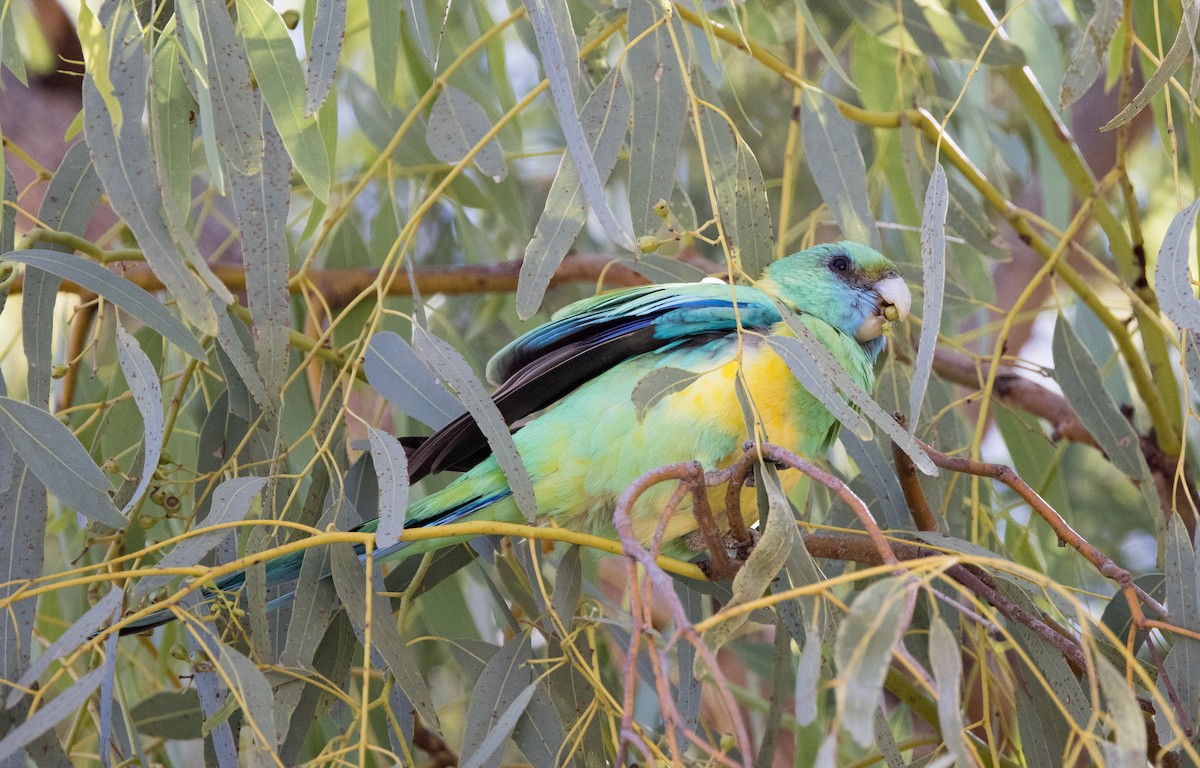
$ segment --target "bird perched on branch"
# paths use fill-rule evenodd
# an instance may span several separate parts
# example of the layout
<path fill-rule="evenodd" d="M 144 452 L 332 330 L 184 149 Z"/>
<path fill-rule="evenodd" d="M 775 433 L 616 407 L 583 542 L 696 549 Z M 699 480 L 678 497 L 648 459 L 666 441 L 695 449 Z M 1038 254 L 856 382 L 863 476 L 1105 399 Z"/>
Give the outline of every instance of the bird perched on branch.
<path fill-rule="evenodd" d="M 858 386 L 870 392 L 887 322 L 906 318 L 912 297 L 892 262 L 869 247 L 841 241 L 804 250 L 773 263 L 752 288 L 712 282 L 642 286 L 596 296 L 572 304 L 496 353 L 488 365 L 488 377 L 500 384 L 493 397 L 509 424 L 541 410 L 512 436 L 533 485 L 539 515 L 569 529 L 613 536 L 612 514 L 618 495 L 643 473 L 665 464 L 696 460 L 708 471 L 734 462 L 747 439 L 765 439 L 809 458 L 826 452 L 840 426 L 829 410 L 800 384 L 766 338 L 793 335 L 782 313 L 790 312 L 826 347 Z M 506 478 L 474 421 L 464 415 L 421 443 L 409 460 L 414 479 L 436 470 L 470 468 L 446 488 L 412 503 L 407 510 L 406 529 L 470 520 L 524 522 Z M 673 488 L 661 483 L 642 495 L 631 513 L 635 534 L 645 544 L 652 538 L 663 506 Z M 698 527 L 695 517 L 682 506 L 665 526 L 663 554 L 688 557 L 683 538 Z M 417 554 L 456 542 L 457 538 L 395 543 L 374 551 L 375 560 Z M 303 553 L 295 553 L 266 562 L 268 584 L 277 584 L 297 577 Z M 737 394 L 739 372 L 764 434 L 752 434 Z M 657 393 L 634 393 L 639 383 L 657 371 L 669 371 L 670 384 Z M 169 621 L 173 615 L 164 610 L 123 629 L 133 633 Z M 216 590 L 237 591 L 245 576 L 237 572 L 217 581 Z M 369 521 L 360 530 L 374 532 L 377 521 Z M 757 509 L 750 495 L 742 509 Z"/>

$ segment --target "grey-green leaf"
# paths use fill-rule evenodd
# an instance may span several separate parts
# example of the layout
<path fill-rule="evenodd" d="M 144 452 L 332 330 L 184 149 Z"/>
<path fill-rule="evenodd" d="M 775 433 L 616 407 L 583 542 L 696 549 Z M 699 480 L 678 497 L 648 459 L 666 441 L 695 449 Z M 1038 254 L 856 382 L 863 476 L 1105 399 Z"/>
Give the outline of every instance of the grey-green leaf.
<path fill-rule="evenodd" d="M 649 410 L 663 398 L 684 389 L 699 378 L 700 374 L 695 372 L 671 367 L 656 369 L 642 377 L 632 390 L 631 397 L 639 422 L 643 420 Z"/>
<path fill-rule="evenodd" d="M 434 429 L 438 429 L 464 413 L 465 409 L 403 338 L 393 332 L 380 332 L 371 337 L 364 358 L 364 371 L 371 386 L 407 415 Z"/>
<path fill-rule="evenodd" d="M 249 64 L 243 47 L 237 44 L 232 20 L 223 0 L 186 0 L 196 4 L 199 17 L 201 40 L 205 47 L 203 58 L 207 65 L 207 83 L 197 83 L 197 88 L 209 90 L 213 104 L 213 120 L 216 140 L 227 163 L 243 174 L 250 175 L 260 168 L 263 155 L 263 140 L 256 90 L 251 87 Z M 200 58 L 194 50 L 189 52 L 194 60 Z"/>
<path fill-rule="evenodd" d="M 1063 77 L 1060 91 L 1059 108 L 1063 110 L 1082 96 L 1097 78 L 1108 59 L 1111 42 L 1121 20 L 1122 0 L 1097 0 L 1093 16 L 1089 21 L 1075 50 L 1068 59 L 1067 67 Z"/>
<path fill-rule="evenodd" d="M 431 108 L 426 135 L 427 144 L 437 159 L 450 164 L 457 164 L 481 141 L 492 128 L 491 122 L 483 108 L 464 92 L 451 86 L 445 86 Z M 474 155 L 474 162 L 482 172 L 498 182 L 508 173 L 502 147 L 497 138 L 493 137 Z"/>
<path fill-rule="evenodd" d="M 1163 58 L 1159 67 L 1125 108 L 1100 129 L 1103 131 L 1112 130 L 1130 121 L 1147 106 L 1154 97 L 1159 94 L 1171 78 L 1187 59 L 1193 48 L 1197 25 L 1197 19 L 1200 14 L 1200 4 L 1195 0 L 1184 0 L 1183 5 L 1184 23 L 1180 24 L 1177 35 L 1171 47 Z"/>
<path fill-rule="evenodd" d="M 544 0 L 525 0 L 529 20 L 533 27 L 542 65 L 545 71 L 566 143 L 567 149 L 577 169 L 584 198 L 606 233 L 621 247 L 632 252 L 636 251 L 636 245 L 630 233 L 618 223 L 604 196 L 603 181 L 588 143 L 576 104 L 574 83 L 569 72 L 578 69 L 577 45 L 565 4 Z"/>
<path fill-rule="evenodd" d="M 324 102 L 331 90 L 346 31 L 347 0 L 326 0 L 317 4 L 308 59 L 305 98 L 305 116 L 312 116 Z"/>
<path fill-rule="evenodd" d="M 259 494 L 266 483 L 268 478 L 256 477 L 241 477 L 226 480 L 213 490 L 211 507 L 201 526 L 193 531 L 194 535 L 179 544 L 166 554 L 156 567 L 163 569 L 190 566 L 197 563 L 231 533 L 225 525 L 243 520 L 249 511 L 255 496 Z M 151 575 L 142 579 L 134 589 L 134 596 L 144 596 L 175 577 L 168 575 Z"/>
<path fill-rule="evenodd" d="M 962 651 L 958 642 L 944 620 L 935 616 L 930 627 L 929 650 L 930 663 L 934 674 L 939 724 L 943 742 L 958 768 L 972 768 L 975 764 L 968 749 L 964 736 L 965 728 L 963 720 L 961 703 L 962 663 Z"/>
<path fill-rule="evenodd" d="M 109 494 L 112 490 L 108 481 L 87 452 L 71 432 L 47 411 L 7 397 L 0 397 L 0 427 L 14 447 L 15 451 L 45 486 L 71 508 L 113 529 L 123 530 L 127 522 L 115 507 Z"/>
<path fill-rule="evenodd" d="M 880 241 L 875 221 L 870 210 L 867 190 L 865 163 L 852 126 L 828 97 L 812 89 L 806 89 L 801 100 L 801 108 L 805 157 L 817 187 L 846 239 L 879 248 Z"/>
<path fill-rule="evenodd" d="M 159 379 L 153 365 L 134 337 L 118 322 L 116 326 L 117 354 L 125 379 L 143 421 L 144 441 L 143 446 L 142 474 L 135 490 L 121 513 L 127 516 L 149 486 L 160 459 L 164 437 L 164 421 L 162 395 Z"/>
<path fill-rule="evenodd" d="M 331 177 L 328 155 L 316 118 L 304 112 L 304 75 L 287 30 L 278 12 L 265 0 L 237 0 L 241 34 L 255 78 L 289 155 L 314 196 L 323 202 L 328 202 Z"/>
<path fill-rule="evenodd" d="M 499 719 L 532 683 L 532 674 L 528 664 L 531 657 L 530 636 L 527 631 L 508 641 L 487 663 L 475 683 L 465 720 L 466 724 L 460 755 L 464 764 L 488 765 L 495 752 L 516 723 L 515 717 L 508 730 L 495 738 Z M 490 743 L 490 750 L 484 749 Z"/>
<path fill-rule="evenodd" d="M 909 396 L 909 430 L 915 432 L 932 369 L 944 301 L 945 285 L 945 227 L 949 198 L 946 175 L 941 165 L 936 164 L 925 198 L 921 226 L 922 282 L 923 296 L 922 327 L 916 360 L 914 364 Z"/>
<path fill-rule="evenodd" d="M 43 706 L 32 716 L 10 731 L 0 742 L 0 762 L 8 764 L 11 757 L 19 752 L 70 714 L 80 709 L 99 686 L 106 673 L 105 667 L 101 666 L 86 673 Z M 17 763 L 24 764 L 23 758 Z"/>
<path fill-rule="evenodd" d="M 874 741 L 874 715 L 882 695 L 882 685 L 894 651 L 906 629 L 902 622 L 906 591 L 911 587 L 906 577 L 888 577 L 869 586 L 854 601 L 848 614 L 839 628 L 834 652 L 840 680 L 836 688 L 838 712 L 843 726 L 860 746 L 867 747 Z"/>
<path fill-rule="evenodd" d="M 652 208 L 659 199 L 669 199 L 676 184 L 676 173 L 679 160 L 678 150 L 687 121 L 687 96 L 681 71 L 680 54 L 674 47 L 672 31 L 676 40 L 686 40 L 682 22 L 675 13 L 664 21 L 664 6 L 651 0 L 636 0 L 630 3 L 627 30 L 630 40 L 639 40 L 628 51 L 629 85 L 632 97 L 632 118 L 629 169 L 629 195 L 635 235 L 653 234 L 661 222 Z"/>
<path fill-rule="evenodd" d="M 1200 197 L 1184 210 L 1175 216 L 1168 228 L 1159 251 L 1154 273 L 1155 288 L 1162 308 L 1167 317 L 1181 327 L 1200 333 L 1200 303 L 1192 292 L 1189 270 L 1189 246 L 1196 219 L 1197 212 L 1200 208 Z"/>
<path fill-rule="evenodd" d="M 376 548 L 396 543 L 403 532 L 409 492 L 407 458 L 403 447 L 395 437 L 372 426 L 368 426 L 368 435 L 373 463 L 378 479 L 380 494 L 378 524 L 376 531 Z"/>
<path fill-rule="evenodd" d="M 518 316 L 526 320 L 538 309 L 554 273 L 586 223 L 590 203 L 572 154 L 566 153 L 562 159 L 534 233 L 526 249 L 519 277 L 516 299 Z M 594 159 L 594 170 L 604 181 L 610 175 L 626 133 L 630 107 L 629 93 L 615 71 L 596 88 L 577 121 L 582 125 L 590 158 Z"/>
<path fill-rule="evenodd" d="M 414 340 L 416 349 L 428 360 L 433 370 L 454 388 L 462 402 L 475 420 L 486 439 L 511 488 L 514 500 L 527 521 L 533 522 L 537 515 L 537 503 L 527 471 L 517 451 L 505 420 L 477 377 L 459 353 L 451 346 L 419 326 L 414 326 Z"/>
<path fill-rule="evenodd" d="M 428 688 L 420 673 L 420 667 L 412 652 L 404 642 L 389 611 L 389 602 L 383 595 L 374 595 L 371 603 L 372 611 L 369 620 L 372 642 L 371 654 L 374 667 L 386 666 L 392 673 L 397 683 L 410 700 L 421 718 L 431 727 L 438 728 L 438 720 Z M 348 615 L 361 642 L 368 622 L 366 600 L 365 571 L 349 545 L 333 545 L 331 549 L 331 569 L 337 592 L 346 607 Z"/>

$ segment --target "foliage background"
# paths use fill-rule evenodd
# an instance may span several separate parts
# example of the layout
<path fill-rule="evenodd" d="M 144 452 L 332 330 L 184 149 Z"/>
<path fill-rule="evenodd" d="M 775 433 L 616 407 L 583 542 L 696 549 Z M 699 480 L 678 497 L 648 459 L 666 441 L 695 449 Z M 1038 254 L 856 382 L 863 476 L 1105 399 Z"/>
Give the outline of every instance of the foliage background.
<path fill-rule="evenodd" d="M 1200 576 L 1194 552 L 1193 402 L 1200 312 L 1188 279 L 1200 134 L 1197 124 L 1196 3 L 1087 0 L 709 4 L 318 2 L 272 8 L 265 0 L 83 3 L 68 18 L 53 4 L 18 0 L 0 5 L 0 125 L 5 145 L 0 240 L 6 253 L 0 455 L 0 602 L 4 625 L 0 758 L 11 764 L 338 763 L 604 765 L 626 749 L 644 763 L 763 765 L 1200 764 Z M 900 567 L 881 566 L 849 506 L 818 488 L 792 498 L 806 545 L 747 577 L 752 604 L 679 562 L 670 586 L 563 531 L 504 530 L 510 537 L 404 564 L 380 586 L 347 551 L 348 529 L 446 481 L 433 477 L 408 490 L 395 435 L 424 434 L 458 406 L 418 383 L 427 362 L 461 394 L 495 349 L 558 307 L 605 287 L 724 274 L 752 280 L 770 259 L 839 236 L 876 244 L 898 262 L 922 307 L 889 347 L 876 397 L 885 412 L 904 412 L 917 437 L 953 458 L 1010 463 L 1038 497 L 954 468 L 917 481 L 875 421 L 876 440 L 845 435 L 829 461 L 887 530 Z M 295 546 L 314 552 L 293 606 L 268 615 L 258 570 L 233 621 L 186 621 L 119 643 L 108 629 L 122 612 L 185 604 L 187 579 L 235 569 Z M 1139 580 L 1145 613 L 1131 628 L 1124 568 Z"/>

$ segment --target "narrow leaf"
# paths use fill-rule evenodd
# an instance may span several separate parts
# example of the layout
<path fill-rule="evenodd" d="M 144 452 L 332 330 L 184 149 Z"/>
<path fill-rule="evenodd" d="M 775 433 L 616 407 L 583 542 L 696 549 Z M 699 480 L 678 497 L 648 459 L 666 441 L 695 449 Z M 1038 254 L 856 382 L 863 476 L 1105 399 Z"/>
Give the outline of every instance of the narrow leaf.
<path fill-rule="evenodd" d="M 464 92 L 451 86 L 445 86 L 431 108 L 426 136 L 427 145 L 437 159 L 450 164 L 458 163 L 481 142 L 492 127 L 491 122 L 483 108 Z M 508 172 L 502 148 L 497 138 L 493 137 L 474 155 L 474 162 L 483 173 L 499 183 Z"/>
<path fill-rule="evenodd" d="M 683 80 L 680 57 L 672 38 L 672 30 L 676 40 L 686 41 L 686 33 L 677 13 L 664 20 L 665 10 L 653 0 L 636 0 L 630 3 L 627 30 L 630 41 L 637 40 L 628 51 L 629 85 L 632 101 L 632 122 L 629 149 L 629 188 L 630 206 L 636 235 L 652 234 L 662 222 L 652 208 L 660 199 L 669 200 L 676 185 L 679 156 L 678 151 L 687 122 L 687 94 Z"/>
<path fill-rule="evenodd" d="M 962 666 L 962 651 L 951 630 L 940 617 L 935 617 L 930 628 L 929 649 L 930 663 L 934 674 L 938 716 L 943 743 L 959 768 L 971 768 L 976 765 L 964 739 L 965 726 L 963 721 L 961 700 Z"/>
<path fill-rule="evenodd" d="M 314 196 L 322 202 L 328 202 L 331 174 L 327 151 L 316 118 L 306 114 L 303 102 L 304 76 L 286 27 L 278 12 L 265 0 L 237 0 L 237 4 L 242 40 L 255 78 L 281 138 L 293 162 Z"/>
<path fill-rule="evenodd" d="M 194 358 L 204 360 L 207 356 L 203 348 L 185 326 L 151 294 L 125 278 L 93 262 L 73 255 L 38 249 L 7 252 L 3 258 L 43 270 L 82 287 L 103 297 L 157 332 Z"/>
<path fill-rule="evenodd" d="M 1187 59 L 1192 50 L 1197 28 L 1197 19 L 1200 14 L 1200 4 L 1195 0 L 1184 0 L 1183 7 L 1184 23 L 1180 24 L 1176 38 L 1157 69 L 1134 98 L 1119 113 L 1099 130 L 1105 131 L 1112 130 L 1130 121 L 1147 106 L 1154 97 L 1161 92 L 1171 78 Z"/>
<path fill-rule="evenodd" d="M 152 160 L 154 156 L 140 120 L 132 118 L 115 125 L 91 72 L 84 76 L 83 99 L 84 129 L 96 170 L 104 184 L 112 208 L 130 228 L 143 250 L 147 262 L 179 305 L 183 316 L 207 334 L 215 332 L 216 322 L 204 283 L 185 263 L 162 216 L 162 194 L 157 185 L 147 181 L 157 179 L 157 171 Z M 116 3 L 102 6 L 101 13 L 115 44 L 110 72 L 121 86 L 117 92 L 124 109 L 132 115 L 142 113 L 146 100 L 145 77 L 146 65 L 140 30 L 129 4 Z M 232 295 L 215 287 L 220 284 L 205 265 L 193 264 L 205 279 L 209 287 L 232 302 Z"/>
<path fill-rule="evenodd" d="M 683 390 L 698 379 L 701 374 L 691 371 L 669 367 L 654 370 L 642 377 L 632 390 L 631 398 L 634 405 L 639 423 L 643 421 L 648 411 L 658 403 L 662 398 Z"/>
<path fill-rule="evenodd" d="M 241 334 L 235 324 L 240 324 L 241 320 L 231 317 L 228 311 L 219 298 L 213 296 L 214 310 L 217 317 L 217 338 L 218 342 L 232 364 L 237 377 L 263 411 L 270 414 L 275 413 L 278 403 L 278 397 L 269 394 L 264 381 L 242 340 Z"/>
<path fill-rule="evenodd" d="M 992 30 L 961 16 L 950 14 L 940 6 L 909 0 L 842 0 L 842 6 L 882 42 L 892 47 L 910 51 L 916 49 L 931 56 L 971 62 L 980 57 L 983 64 L 994 66 L 1022 66 L 1025 62 L 1025 57 L 1020 48 L 1007 41 L 993 38 Z"/>
<path fill-rule="evenodd" d="M 497 729 L 498 718 L 510 708 L 521 693 L 532 684 L 532 674 L 528 664 L 531 658 L 530 635 L 524 632 L 510 640 L 488 661 L 476 681 L 467 711 L 460 758 L 465 763 L 475 762 L 480 765 L 488 765 L 507 733 L 502 733 L 498 739 L 492 737 Z M 483 752 L 483 746 L 488 741 L 494 744 L 491 751 Z M 515 719 L 509 729 L 515 725 Z"/>
<path fill-rule="evenodd" d="M 840 678 L 836 688 L 838 712 L 843 725 L 859 746 L 868 747 L 874 740 L 873 724 L 875 711 L 881 699 L 883 682 L 894 651 L 906 629 L 901 620 L 904 613 L 905 591 L 910 588 L 905 577 L 888 577 L 869 586 L 854 600 L 849 613 L 840 626 L 835 647 L 835 657 Z"/>
<path fill-rule="evenodd" d="M 312 116 L 325 101 L 332 87 L 346 31 L 347 0 L 327 0 L 317 4 L 313 25 L 307 69 L 305 96 L 305 116 Z"/>
<path fill-rule="evenodd" d="M 231 535 L 231 530 L 225 525 L 245 519 L 253 501 L 267 482 L 267 478 L 253 477 L 227 479 L 213 491 L 210 510 L 202 525 L 194 531 L 195 535 L 183 541 L 165 555 L 156 567 L 163 569 L 195 565 L 224 539 Z M 153 575 L 143 578 L 133 590 L 135 596 L 145 595 L 174 578 L 169 575 Z"/>
<path fill-rule="evenodd" d="M 232 20 L 223 0 L 184 0 L 195 4 L 198 12 L 201 40 L 205 48 L 202 57 L 196 49 L 188 52 L 194 60 L 203 60 L 207 63 L 206 81 L 196 85 L 209 91 L 213 102 L 212 116 L 216 142 L 229 166 L 246 175 L 255 174 L 261 166 L 263 154 L 263 140 L 256 89 L 251 88 L 250 71 L 244 48 L 237 44 Z"/>
<path fill-rule="evenodd" d="M 504 474 L 513 493 L 513 499 L 527 520 L 531 522 L 537 517 L 537 505 L 531 481 L 514 444 L 505 420 L 479 380 L 459 353 L 451 346 L 419 326 L 413 326 L 415 347 L 429 362 L 434 371 L 454 388 L 460 399 L 477 423 Z"/>
<path fill-rule="evenodd" d="M 1145 721 L 1139 704 L 1124 675 L 1120 672 L 1100 653 L 1091 658 L 1106 701 L 1108 718 L 1116 743 L 1105 742 L 1106 766 L 1144 766 L 1146 762 L 1147 736 Z"/>
<path fill-rule="evenodd" d="M 232 172 L 231 179 L 234 205 L 238 218 L 246 277 L 247 300 L 252 316 L 253 338 L 258 370 L 268 393 L 282 392 L 288 369 L 288 343 L 291 324 L 289 288 L 289 253 L 286 230 L 291 192 L 291 164 L 272 119 L 268 115 L 264 120 L 265 150 L 263 166 L 253 177 Z"/>
<path fill-rule="evenodd" d="M 1200 334 L 1200 303 L 1193 293 L 1189 270 L 1191 238 L 1200 204 L 1199 198 L 1174 217 L 1165 234 L 1155 267 L 1154 276 L 1155 288 L 1163 311 L 1175 324 Z"/>
<path fill-rule="evenodd" d="M 516 300 L 518 316 L 527 320 L 538 308 L 554 273 L 586 223 L 590 203 L 572 153 L 564 154 L 533 236 L 525 252 L 518 283 Z M 610 175 L 625 136 L 630 107 L 628 92 L 614 70 L 595 90 L 578 119 L 584 132 L 589 158 L 595 161 L 593 170 L 605 180 Z"/>
<path fill-rule="evenodd" d="M 0 426 L 17 453 L 44 485 L 68 506 L 100 523 L 116 530 L 123 530 L 128 522 L 117 510 L 110 497 L 111 485 L 73 434 L 59 421 L 46 411 L 8 397 L 0 397 Z"/>
<path fill-rule="evenodd" d="M 375 91 L 387 106 L 394 105 L 396 79 L 400 49 L 396 42 L 401 33 L 401 4 L 392 0 L 367 0 L 369 23 L 369 32 L 375 78 Z"/>
<path fill-rule="evenodd" d="M 575 101 L 575 86 L 569 73 L 570 68 L 577 69 L 578 49 L 565 4 L 554 3 L 550 0 L 526 0 L 526 9 L 535 34 L 541 62 L 546 74 L 568 150 L 578 172 L 584 198 L 604 230 L 619 246 L 631 252 L 638 250 L 632 236 L 616 221 L 604 195 L 603 182 L 587 140 Z M 558 6 L 557 14 L 553 6 Z"/>
<path fill-rule="evenodd" d="M 855 130 L 829 98 L 812 89 L 805 89 L 801 101 L 801 115 L 805 156 L 815 183 L 844 235 L 847 239 L 879 249 L 880 241 L 875 221 L 870 210 L 866 182 L 866 170 L 861 150 L 855 136 Z"/>
<path fill-rule="evenodd" d="M 222 688 L 227 687 L 226 697 L 232 697 L 241 710 L 244 722 L 243 727 L 264 734 L 274 734 L 272 689 L 265 676 L 249 658 L 220 641 L 208 624 L 201 631 L 188 633 L 189 637 L 218 669 Z M 244 739 L 241 760 L 254 764 L 261 760 L 269 760 L 273 753 L 272 744 L 255 739 L 249 745 Z M 212 713 L 205 712 L 211 723 Z M 267 764 L 276 764 L 275 760 L 270 760 Z"/>
<path fill-rule="evenodd" d="M 921 235 L 923 305 L 921 334 L 909 392 L 909 430 L 915 432 L 932 369 L 944 301 L 945 283 L 945 227 L 949 198 L 945 170 L 938 164 L 935 168 L 926 194 L 922 216 Z"/>
<path fill-rule="evenodd" d="M 1097 0 L 1094 12 L 1085 29 L 1076 48 L 1069 58 L 1060 89 L 1059 109 L 1063 110 L 1076 101 L 1091 87 L 1108 60 L 1111 42 L 1121 21 L 1122 5 L 1121 0 Z"/>
<path fill-rule="evenodd" d="M 120 513 L 127 516 L 146 491 L 158 466 L 163 447 L 164 431 L 163 405 L 160 384 L 156 370 L 134 337 L 118 321 L 116 331 L 118 360 L 131 394 L 142 418 L 144 435 L 142 473 L 135 490 Z"/>
<path fill-rule="evenodd" d="M 409 492 L 407 458 L 403 447 L 395 437 L 372 426 L 367 426 L 374 468 L 377 474 L 380 493 L 378 524 L 376 531 L 376 547 L 381 548 L 398 542 L 404 528 Z"/>
<path fill-rule="evenodd" d="M 451 394 L 404 338 L 392 332 L 379 332 L 370 339 L 364 358 L 364 371 L 371 386 L 407 415 L 437 430 L 462 414 L 465 410 L 462 404 Z"/>
<path fill-rule="evenodd" d="M 412 652 L 401 638 L 389 611 L 389 601 L 382 595 L 373 595 L 371 616 L 367 616 L 365 573 L 359 560 L 348 545 L 334 545 L 331 549 L 332 574 L 337 591 L 345 607 L 361 643 L 369 620 L 372 644 L 371 650 L 372 664 L 375 668 L 385 667 L 390 670 L 397 683 L 411 701 L 419 715 L 429 727 L 438 728 L 438 720 L 428 688 L 420 673 L 420 666 Z"/>
<path fill-rule="evenodd" d="M 105 667 L 98 667 L 83 675 L 64 691 L 56 696 L 42 707 L 33 715 L 8 733 L 0 742 L 0 762 L 8 763 L 10 758 L 56 725 L 67 716 L 80 709 L 99 686 L 105 674 Z"/>

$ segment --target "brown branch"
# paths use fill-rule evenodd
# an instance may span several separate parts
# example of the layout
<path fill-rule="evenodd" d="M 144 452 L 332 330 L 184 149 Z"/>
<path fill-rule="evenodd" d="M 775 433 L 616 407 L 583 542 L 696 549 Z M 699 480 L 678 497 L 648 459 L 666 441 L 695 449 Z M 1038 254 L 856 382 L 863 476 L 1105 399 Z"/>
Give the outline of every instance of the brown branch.
<path fill-rule="evenodd" d="M 939 530 L 938 522 L 930 507 L 919 481 L 919 473 L 912 459 L 897 443 L 893 442 L 892 447 L 893 458 L 898 479 L 908 507 L 918 530 L 922 531 L 935 532 Z M 894 417 L 901 426 L 906 426 L 906 420 L 902 414 L 895 412 Z"/>

